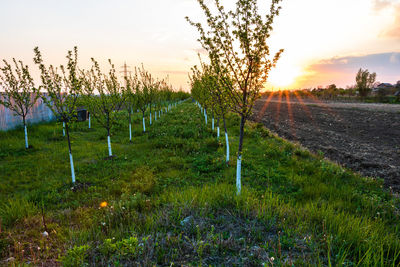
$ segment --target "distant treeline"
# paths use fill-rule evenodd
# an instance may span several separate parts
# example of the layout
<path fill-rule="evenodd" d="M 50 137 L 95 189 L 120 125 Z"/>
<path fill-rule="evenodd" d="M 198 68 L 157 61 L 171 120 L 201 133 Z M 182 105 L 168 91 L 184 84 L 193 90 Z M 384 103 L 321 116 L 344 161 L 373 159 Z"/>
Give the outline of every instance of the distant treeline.
<path fill-rule="evenodd" d="M 321 100 L 342 100 L 360 102 L 369 102 L 392 103 L 400 103 L 400 80 L 396 85 L 390 86 L 386 86 L 389 84 L 376 84 L 374 88 L 370 88 L 370 89 L 366 96 L 360 96 L 357 86 L 353 86 L 345 88 L 340 88 L 333 84 L 330 85 L 325 88 L 315 88 L 299 89 L 291 90 L 269 91 L 263 93 L 263 96 L 270 96 L 272 93 L 277 96 L 281 94 L 285 96 L 288 95 L 295 98 L 299 97 L 304 98 L 317 98 Z"/>

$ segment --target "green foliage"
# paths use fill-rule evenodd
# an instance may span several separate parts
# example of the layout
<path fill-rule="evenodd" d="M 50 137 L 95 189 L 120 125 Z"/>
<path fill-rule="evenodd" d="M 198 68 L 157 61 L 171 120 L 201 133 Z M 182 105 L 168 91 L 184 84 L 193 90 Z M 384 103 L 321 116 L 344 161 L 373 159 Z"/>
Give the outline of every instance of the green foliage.
<path fill-rule="evenodd" d="M 66 255 L 61 258 L 61 263 L 62 261 L 63 266 L 70 267 L 90 266 L 85 262 L 88 255 L 87 254 L 88 249 L 89 251 L 89 246 L 87 245 L 83 245 L 81 246 L 75 246 L 67 251 Z"/>
<path fill-rule="evenodd" d="M 2 88 L 3 92 L 0 93 L 0 104 L 13 111 L 17 115 L 22 117 L 24 126 L 26 123 L 25 118 L 30 110 L 34 105 L 39 96 L 38 90 L 35 86 L 27 65 L 24 65 L 22 61 L 16 61 L 14 57 L 13 60 L 15 69 L 13 70 L 12 66 L 5 60 L 3 60 L 5 67 L 0 68 L 2 75 L 0 72 L 0 85 Z"/>
<path fill-rule="evenodd" d="M 249 117 L 255 100 L 259 97 L 259 93 L 267 79 L 270 71 L 276 64 L 283 50 L 279 50 L 270 60 L 270 50 L 266 40 L 270 37 L 272 29 L 272 25 L 281 8 L 279 4 L 282 0 L 273 0 L 270 7 L 270 13 L 263 16 L 259 14 L 258 5 L 256 0 L 236 1 L 236 10 L 232 11 L 226 11 L 219 1 L 214 2 L 218 14 L 213 14 L 209 6 L 202 0 L 197 0 L 207 19 L 207 23 L 204 26 L 200 23 L 194 23 L 187 16 L 186 18 L 192 26 L 196 27 L 200 35 L 199 41 L 209 54 L 209 58 L 218 76 L 218 82 L 224 86 L 220 89 L 226 90 L 229 98 L 231 109 L 245 118 Z"/>
<path fill-rule="evenodd" d="M 140 252 L 140 248 L 138 247 L 139 241 L 138 243 L 138 238 L 134 236 L 128 237 L 130 238 L 119 240 L 121 241 L 116 241 L 113 239 L 105 239 L 103 244 L 101 248 L 100 249 L 101 253 L 102 253 L 109 256 L 118 258 L 123 257 L 133 257 Z"/>
<path fill-rule="evenodd" d="M 86 105 L 89 111 L 97 121 L 107 132 L 107 136 L 110 136 L 110 132 L 116 121 L 118 113 L 114 111 L 119 111 L 124 103 L 125 99 L 129 96 L 127 94 L 123 94 L 123 90 L 117 78 L 114 64 L 109 59 L 110 69 L 108 75 L 104 75 L 101 71 L 98 62 L 92 58 L 93 65 L 91 70 L 86 72 L 82 71 L 80 78 L 82 82 L 86 99 Z"/>
<path fill-rule="evenodd" d="M 44 89 L 47 95 L 42 95 L 42 100 L 53 112 L 57 116 L 64 122 L 67 123 L 72 120 L 76 114 L 77 101 L 81 92 L 81 82 L 78 76 L 78 58 L 77 47 L 74 47 L 74 51 L 68 51 L 67 57 L 68 61 L 66 67 L 61 64 L 59 70 L 52 65 L 48 67 L 44 65 L 41 53 L 36 46 L 34 50 L 35 54 L 34 61 L 38 66 L 41 74 L 41 81 L 42 83 L 40 89 Z"/>
<path fill-rule="evenodd" d="M 137 191 L 143 193 L 150 193 L 153 191 L 156 184 L 156 179 L 154 176 L 153 172 L 147 167 L 142 167 L 137 169 L 136 169 L 131 179 L 131 186 Z"/>
<path fill-rule="evenodd" d="M 360 68 L 356 76 L 356 88 L 359 93 L 359 95 L 363 97 L 367 96 L 370 92 L 374 83 L 375 83 L 376 77 L 376 73 L 371 73 L 367 70 L 368 69 L 364 70 Z"/>

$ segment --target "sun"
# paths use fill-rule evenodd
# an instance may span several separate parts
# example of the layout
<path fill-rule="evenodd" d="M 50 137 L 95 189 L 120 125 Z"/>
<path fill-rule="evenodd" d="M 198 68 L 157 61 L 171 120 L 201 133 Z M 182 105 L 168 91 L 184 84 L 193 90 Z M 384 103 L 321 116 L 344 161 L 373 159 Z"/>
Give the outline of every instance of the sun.
<path fill-rule="evenodd" d="M 274 87 L 278 87 L 284 89 L 291 89 L 287 87 L 293 87 L 297 77 L 299 77 L 301 74 L 300 70 L 295 66 L 288 63 L 282 62 L 282 64 L 277 64 L 276 68 L 273 68 L 270 73 L 268 80 L 268 85 Z"/>

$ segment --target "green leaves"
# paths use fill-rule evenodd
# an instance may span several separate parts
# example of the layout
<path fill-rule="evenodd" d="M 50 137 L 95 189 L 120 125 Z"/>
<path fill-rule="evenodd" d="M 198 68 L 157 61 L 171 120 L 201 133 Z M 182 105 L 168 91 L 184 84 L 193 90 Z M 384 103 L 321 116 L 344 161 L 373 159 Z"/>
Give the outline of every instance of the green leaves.
<path fill-rule="evenodd" d="M 116 111 L 120 110 L 128 96 L 128 94 L 124 93 L 125 89 L 121 85 L 118 80 L 114 64 L 109 59 L 110 68 L 107 75 L 103 74 L 97 61 L 92 57 L 92 67 L 90 71 L 84 72 L 82 70 L 80 79 L 83 86 L 83 90 L 85 94 L 86 104 L 90 112 L 100 125 L 107 130 L 107 134 L 110 135 L 110 131 L 114 124 L 116 119 Z"/>
<path fill-rule="evenodd" d="M 3 60 L 5 66 L 0 68 L 0 85 L 4 93 L 0 93 L 0 104 L 13 111 L 17 115 L 23 117 L 24 122 L 25 124 L 25 118 L 28 113 L 35 103 L 38 97 L 38 94 L 34 94 L 38 92 L 38 90 L 35 86 L 32 76 L 31 76 L 27 65 L 24 65 L 22 61 L 17 61 L 14 57 L 13 59 L 14 67 L 5 60 Z"/>
<path fill-rule="evenodd" d="M 216 14 L 213 14 L 210 9 L 203 0 L 198 0 L 200 6 L 207 18 L 205 26 L 199 23 L 195 23 L 187 17 L 187 21 L 199 31 L 200 37 L 199 41 L 209 54 L 210 62 L 219 83 L 219 87 L 222 87 L 226 96 L 230 103 L 229 108 L 235 112 L 242 115 L 246 118 L 251 114 L 252 106 L 259 93 L 267 79 L 269 71 L 275 66 L 283 50 L 280 50 L 270 58 L 270 51 L 266 41 L 269 37 L 274 19 L 279 13 L 281 0 L 273 0 L 270 7 L 270 13 L 263 17 L 259 14 L 257 0 L 238 0 L 236 3 L 236 9 L 231 11 L 226 11 L 219 1 L 215 0 L 214 4 L 217 10 Z"/>
<path fill-rule="evenodd" d="M 81 81 L 78 76 L 78 56 L 77 47 L 74 47 L 73 52 L 69 50 L 66 57 L 68 59 L 66 67 L 62 64 L 58 69 L 51 64 L 48 68 L 44 65 L 41 53 L 38 47 L 35 47 L 34 51 L 35 53 L 34 62 L 38 65 L 41 72 L 41 79 L 42 83 L 39 89 L 44 89 L 47 94 L 40 94 L 43 101 L 52 111 L 56 116 L 60 117 L 63 122 L 68 122 L 73 119 L 76 112 L 77 102 L 78 98 L 81 93 Z"/>
<path fill-rule="evenodd" d="M 360 96 L 364 97 L 368 95 L 371 90 L 372 87 L 375 82 L 376 78 L 376 73 L 371 73 L 367 70 L 368 69 L 364 70 L 360 68 L 358 72 L 356 77 L 356 81 L 357 85 L 356 85 L 358 93 L 359 91 Z"/>

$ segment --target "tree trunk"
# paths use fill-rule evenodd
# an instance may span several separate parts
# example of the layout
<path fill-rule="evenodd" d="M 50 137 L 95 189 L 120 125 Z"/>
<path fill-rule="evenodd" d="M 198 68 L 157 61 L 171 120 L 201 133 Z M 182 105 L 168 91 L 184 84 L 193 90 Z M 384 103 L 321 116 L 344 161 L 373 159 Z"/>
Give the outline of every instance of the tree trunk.
<path fill-rule="evenodd" d="M 150 117 L 150 123 L 148 124 L 152 125 L 152 103 L 150 103 L 150 113 L 149 111 Z"/>
<path fill-rule="evenodd" d="M 107 131 L 107 135 L 108 147 L 109 157 L 113 156 L 112 155 L 111 141 L 110 134 L 110 130 L 108 127 Z"/>
<path fill-rule="evenodd" d="M 241 117 L 240 127 L 239 146 L 238 150 L 237 163 L 236 178 L 237 194 L 239 195 L 241 191 L 241 171 L 242 153 L 243 142 L 244 132 L 245 118 L 243 114 Z"/>
<path fill-rule="evenodd" d="M 219 123 L 220 119 L 218 116 L 217 121 L 217 138 L 219 141 L 220 134 L 220 130 Z"/>
<path fill-rule="evenodd" d="M 212 129 L 214 132 L 214 115 L 212 115 Z"/>
<path fill-rule="evenodd" d="M 26 119 L 24 115 L 23 118 L 24 131 L 25 137 L 25 148 L 27 149 L 29 148 L 28 141 L 28 136 L 27 132 Z"/>
<path fill-rule="evenodd" d="M 73 159 L 71 145 L 69 131 L 68 121 L 67 123 L 63 122 L 63 123 L 65 126 L 67 137 L 69 151 L 70 163 L 71 171 L 72 183 L 75 183 L 76 179 L 75 178 L 75 173 Z"/>
<path fill-rule="evenodd" d="M 132 136 L 131 121 L 131 116 L 132 114 L 131 113 L 133 112 L 129 112 L 129 140 L 132 141 Z"/>
<path fill-rule="evenodd" d="M 65 138 L 65 122 L 63 122 L 63 135 Z"/>
<path fill-rule="evenodd" d="M 143 125 L 143 132 L 146 132 L 145 123 L 145 113 L 146 112 L 142 111 Z"/>
<path fill-rule="evenodd" d="M 229 162 L 229 156 L 230 158 L 229 151 L 229 142 L 227 130 L 225 116 L 223 113 L 223 121 L 225 133 L 226 145 L 226 164 L 230 163 Z"/>
<path fill-rule="evenodd" d="M 109 114 L 107 114 L 107 135 L 108 147 L 109 157 L 113 156 L 112 155 L 111 143 L 110 132 L 110 123 Z"/>
<path fill-rule="evenodd" d="M 207 126 L 207 116 L 206 107 L 204 110 L 205 123 Z"/>
<path fill-rule="evenodd" d="M 88 128 L 91 129 L 91 117 L 89 112 L 88 119 Z"/>

